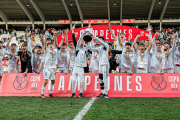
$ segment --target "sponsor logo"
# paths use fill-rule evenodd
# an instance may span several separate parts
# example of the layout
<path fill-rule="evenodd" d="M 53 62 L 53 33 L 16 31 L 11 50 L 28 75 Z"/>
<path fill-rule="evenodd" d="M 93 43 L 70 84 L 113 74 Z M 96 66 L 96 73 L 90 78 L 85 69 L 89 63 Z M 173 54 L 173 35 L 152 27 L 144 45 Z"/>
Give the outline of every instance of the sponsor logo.
<path fill-rule="evenodd" d="M 22 89 L 26 88 L 27 84 L 28 86 L 27 76 L 23 77 L 16 76 L 16 77 L 13 83 L 13 87 L 17 90 L 24 90 Z"/>
<path fill-rule="evenodd" d="M 161 91 L 165 89 L 167 85 L 167 83 L 164 77 L 165 76 L 158 77 L 152 76 L 152 79 L 151 84 L 152 88 L 158 91 Z"/>
<path fill-rule="evenodd" d="M 169 76 L 168 79 L 171 84 L 171 91 L 178 91 L 178 87 L 179 77 L 177 76 Z"/>

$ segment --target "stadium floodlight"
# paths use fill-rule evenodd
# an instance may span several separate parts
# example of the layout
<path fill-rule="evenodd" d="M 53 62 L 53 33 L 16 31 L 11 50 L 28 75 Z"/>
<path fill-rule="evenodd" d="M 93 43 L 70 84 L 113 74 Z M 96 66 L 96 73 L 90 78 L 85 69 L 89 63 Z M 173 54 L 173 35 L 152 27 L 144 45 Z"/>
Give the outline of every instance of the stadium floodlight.
<path fill-rule="evenodd" d="M 114 0 L 114 5 L 116 5 L 115 1 Z"/>
<path fill-rule="evenodd" d="M 71 1 L 70 6 L 73 6 L 72 2 Z"/>
<path fill-rule="evenodd" d="M 29 4 L 26 5 L 29 6 Z"/>
<path fill-rule="evenodd" d="M 161 0 L 159 0 L 159 4 L 161 4 Z"/>

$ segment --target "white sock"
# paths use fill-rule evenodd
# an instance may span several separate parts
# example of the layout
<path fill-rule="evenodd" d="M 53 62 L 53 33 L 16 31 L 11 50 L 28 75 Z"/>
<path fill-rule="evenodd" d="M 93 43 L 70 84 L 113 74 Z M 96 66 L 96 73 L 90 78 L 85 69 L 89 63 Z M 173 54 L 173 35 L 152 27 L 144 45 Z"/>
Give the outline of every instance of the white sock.
<path fill-rule="evenodd" d="M 41 94 L 44 95 L 45 87 L 47 86 L 42 85 L 42 90 Z"/>
<path fill-rule="evenodd" d="M 49 92 L 51 95 L 54 87 L 54 84 L 51 84 L 50 87 L 50 92 Z"/>

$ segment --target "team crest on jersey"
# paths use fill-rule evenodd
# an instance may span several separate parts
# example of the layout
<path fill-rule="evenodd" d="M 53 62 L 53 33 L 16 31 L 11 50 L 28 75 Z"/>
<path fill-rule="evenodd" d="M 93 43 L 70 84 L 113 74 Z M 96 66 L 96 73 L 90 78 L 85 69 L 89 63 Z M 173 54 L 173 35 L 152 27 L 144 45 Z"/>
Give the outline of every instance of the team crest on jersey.
<path fill-rule="evenodd" d="M 161 91 L 165 89 L 167 85 L 167 83 L 164 77 L 165 76 L 158 77 L 152 76 L 152 79 L 151 84 L 152 88 L 158 91 Z"/>
<path fill-rule="evenodd" d="M 16 76 L 16 77 L 13 83 L 13 87 L 17 90 L 24 90 L 22 89 L 26 88 L 27 84 L 28 86 L 27 76 L 23 77 Z"/>

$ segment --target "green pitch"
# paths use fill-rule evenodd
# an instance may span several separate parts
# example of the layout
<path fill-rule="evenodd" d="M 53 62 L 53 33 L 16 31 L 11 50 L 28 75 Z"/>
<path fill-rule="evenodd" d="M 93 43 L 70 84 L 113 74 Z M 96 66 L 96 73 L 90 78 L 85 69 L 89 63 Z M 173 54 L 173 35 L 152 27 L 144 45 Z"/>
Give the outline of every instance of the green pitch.
<path fill-rule="evenodd" d="M 89 110 L 83 118 L 83 120 L 101 120 L 130 119 L 134 120 L 139 119 L 146 119 L 144 120 L 151 119 L 180 119 L 180 113 L 179 115 L 180 107 L 180 98 L 115 98 L 103 99 L 97 98 L 92 105 Z M 23 119 L 36 120 L 46 119 L 57 120 L 72 120 L 81 110 L 88 102 L 92 98 L 78 98 L 70 99 L 72 98 L 63 97 L 49 98 L 43 99 L 39 97 L 0 97 L 0 120 L 25 120 Z"/>

